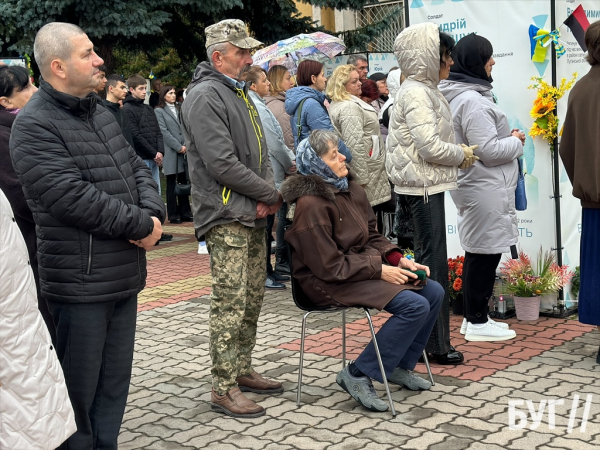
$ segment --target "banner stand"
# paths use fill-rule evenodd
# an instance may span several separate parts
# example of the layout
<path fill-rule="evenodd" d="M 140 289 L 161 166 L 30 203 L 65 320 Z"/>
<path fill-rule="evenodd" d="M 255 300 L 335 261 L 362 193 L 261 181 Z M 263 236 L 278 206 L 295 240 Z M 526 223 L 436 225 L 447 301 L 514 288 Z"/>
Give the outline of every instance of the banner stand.
<path fill-rule="evenodd" d="M 554 30 L 571 11 L 564 3 L 572 3 L 572 0 L 536 0 L 510 3 L 506 1 L 486 2 L 483 9 L 483 1 L 447 0 L 405 0 L 405 26 L 426 21 L 438 24 L 441 30 L 452 35 L 456 40 L 469 33 L 483 33 L 496 44 L 494 57 L 499 64 L 497 69 L 503 77 L 521 85 L 530 77 L 542 76 L 545 68 L 551 69 L 551 86 L 557 86 L 559 75 L 564 76 L 565 70 L 577 70 L 579 48 L 570 42 L 567 46 L 568 55 L 558 63 L 554 45 L 545 64 L 539 63 L 535 66 L 519 64 L 530 60 L 529 51 L 525 50 L 521 34 L 532 21 L 540 28 Z M 528 137 L 529 150 L 526 145 L 524 158 L 527 166 L 526 185 L 531 202 L 528 211 L 519 216 L 519 242 L 525 252 L 533 254 L 540 245 L 555 253 L 557 265 L 568 264 L 574 271 L 579 255 L 577 231 L 581 232 L 581 223 L 576 222 L 580 209 L 576 207 L 571 194 L 563 198 L 562 191 L 566 192 L 568 181 L 559 157 L 559 137 L 555 138 L 551 157 L 544 156 L 543 143 Z M 501 85 L 498 94 L 512 127 L 524 129 L 529 117 L 529 94 L 515 95 L 511 89 Z M 567 288 L 558 292 L 558 299 L 540 315 L 561 318 L 575 314 L 579 308 L 577 302 L 570 297 Z M 458 243 L 456 226 L 453 222 L 451 207 L 446 214 L 449 254 L 462 250 Z M 516 8 L 515 4 L 520 4 L 520 19 L 512 22 L 515 33 L 511 34 L 497 26 L 498 16 L 508 18 L 507 12 Z M 581 0 L 588 17 L 600 17 L 600 0 Z M 553 220 L 555 224 L 554 237 L 544 224 L 550 224 Z M 509 72 L 510 64 L 527 69 Z M 561 123 L 564 119 L 564 103 L 556 107 L 562 114 Z M 569 30 L 565 30 L 565 40 L 571 41 Z M 561 190 L 560 182 L 566 182 Z M 563 232 L 563 220 L 566 228 Z"/>

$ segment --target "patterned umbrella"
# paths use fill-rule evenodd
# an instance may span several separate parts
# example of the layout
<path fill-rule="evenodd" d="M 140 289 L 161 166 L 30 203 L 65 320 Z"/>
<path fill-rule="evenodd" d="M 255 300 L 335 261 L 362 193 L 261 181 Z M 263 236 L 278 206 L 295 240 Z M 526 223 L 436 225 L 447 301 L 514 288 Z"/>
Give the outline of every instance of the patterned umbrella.
<path fill-rule="evenodd" d="M 302 34 L 283 40 L 277 42 L 267 47 L 257 51 L 253 56 L 253 64 L 261 66 L 266 70 L 275 65 L 283 65 L 289 70 L 292 75 L 296 74 L 298 64 L 303 60 L 309 59 L 324 62 L 344 51 L 346 47 L 341 39 L 322 32 L 316 32 L 309 34 Z"/>

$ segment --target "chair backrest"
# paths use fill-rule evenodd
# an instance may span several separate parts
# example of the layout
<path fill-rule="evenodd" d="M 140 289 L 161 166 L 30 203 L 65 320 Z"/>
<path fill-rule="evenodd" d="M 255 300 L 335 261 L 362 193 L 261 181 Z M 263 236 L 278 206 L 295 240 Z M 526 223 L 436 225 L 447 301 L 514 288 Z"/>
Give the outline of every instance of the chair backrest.
<path fill-rule="evenodd" d="M 292 297 L 297 307 L 302 310 L 307 311 L 312 311 L 325 310 L 334 309 L 331 307 L 324 307 L 316 305 L 312 302 L 310 298 L 303 290 L 299 282 L 293 275 L 292 248 L 288 243 L 284 241 L 285 248 L 287 253 L 290 270 L 291 283 L 292 289 Z"/>

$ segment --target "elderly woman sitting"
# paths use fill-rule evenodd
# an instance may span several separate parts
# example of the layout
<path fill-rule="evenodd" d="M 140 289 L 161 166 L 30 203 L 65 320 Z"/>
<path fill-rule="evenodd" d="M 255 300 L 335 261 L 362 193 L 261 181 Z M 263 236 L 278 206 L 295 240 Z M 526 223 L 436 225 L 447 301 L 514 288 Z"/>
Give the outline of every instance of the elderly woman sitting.
<path fill-rule="evenodd" d="M 387 380 L 414 390 L 431 388 L 431 383 L 411 373 L 423 351 L 437 316 L 444 294 L 442 287 L 435 281 L 420 282 L 412 271 L 422 269 L 429 275 L 429 268 L 402 257 L 398 248 L 376 231 L 375 218 L 364 189 L 351 178 L 345 163 L 345 157 L 338 152 L 338 137 L 333 131 L 317 130 L 298 145 L 296 158 L 299 175 L 292 176 L 282 185 L 282 195 L 289 204 L 296 204 L 293 223 L 286 233 L 285 239 L 292 247 L 293 274 L 303 289 L 317 305 L 365 306 L 385 310 L 392 314 L 376 335 Z M 344 368 L 337 376 L 336 382 L 362 405 L 373 411 L 386 411 L 389 405 L 377 396 L 371 380 L 383 381 L 372 341 L 354 362 Z"/>

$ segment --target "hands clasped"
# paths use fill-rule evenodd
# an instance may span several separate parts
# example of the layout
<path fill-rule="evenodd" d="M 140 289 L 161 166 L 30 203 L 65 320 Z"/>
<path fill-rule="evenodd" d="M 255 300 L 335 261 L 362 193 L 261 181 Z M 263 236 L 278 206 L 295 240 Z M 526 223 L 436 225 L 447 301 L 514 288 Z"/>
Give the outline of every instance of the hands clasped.
<path fill-rule="evenodd" d="M 152 232 L 146 237 L 140 240 L 135 241 L 133 240 L 128 240 L 133 244 L 145 249 L 145 250 L 149 250 L 153 248 L 156 243 L 161 238 L 163 230 L 162 231 L 162 226 L 158 218 L 152 217 L 154 223 L 154 227 Z"/>
<path fill-rule="evenodd" d="M 382 270 L 381 279 L 394 284 L 405 284 L 410 282 L 416 285 L 420 284 L 420 280 L 417 280 L 418 276 L 410 271 L 419 270 L 424 270 L 429 278 L 430 274 L 429 266 L 419 264 L 407 258 L 401 258 L 398 267 L 386 265 L 382 265 Z"/>
<path fill-rule="evenodd" d="M 460 144 L 463 150 L 464 154 L 464 159 L 462 163 L 457 167 L 460 169 L 465 169 L 473 165 L 480 158 L 473 154 L 473 151 L 478 148 L 478 145 L 468 146 L 464 144 Z"/>
<path fill-rule="evenodd" d="M 257 209 L 256 218 L 259 219 L 267 217 L 269 215 L 274 214 L 280 209 L 283 202 L 283 199 L 280 193 L 276 204 L 270 205 L 266 205 L 268 204 L 258 201 L 257 204 Z"/>

